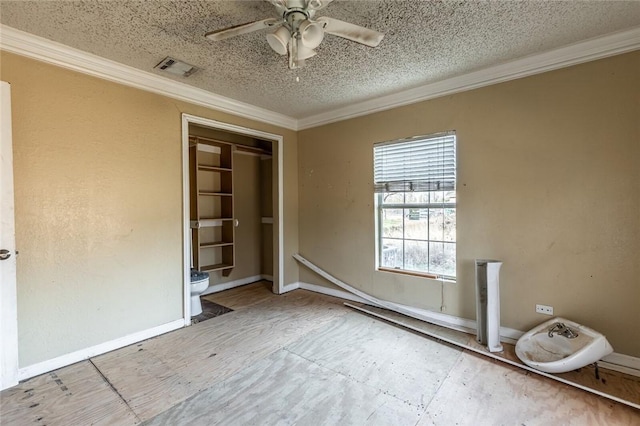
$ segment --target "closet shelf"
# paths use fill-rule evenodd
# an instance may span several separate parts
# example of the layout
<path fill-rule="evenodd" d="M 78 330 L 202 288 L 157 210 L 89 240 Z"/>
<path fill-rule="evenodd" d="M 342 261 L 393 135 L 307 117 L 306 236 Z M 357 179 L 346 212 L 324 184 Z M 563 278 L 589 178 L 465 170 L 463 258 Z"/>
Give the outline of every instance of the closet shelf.
<path fill-rule="evenodd" d="M 211 191 L 199 191 L 199 195 L 202 196 L 226 196 L 231 197 L 232 195 L 232 193 L 219 192 Z"/>
<path fill-rule="evenodd" d="M 223 263 L 219 263 L 221 264 L 205 265 L 200 267 L 201 272 L 202 271 L 215 271 L 219 270 L 232 269 L 234 265 Z"/>
<path fill-rule="evenodd" d="M 232 172 L 232 169 L 228 168 L 221 167 L 208 165 L 203 164 L 199 164 L 198 166 L 198 170 L 206 171 L 225 172 Z"/>
<path fill-rule="evenodd" d="M 196 229 L 210 227 L 215 227 L 222 226 L 224 222 L 234 221 L 233 218 L 202 218 L 199 220 L 190 221 L 190 226 L 192 229 Z"/>
<path fill-rule="evenodd" d="M 200 244 L 200 248 L 212 248 L 229 246 L 233 246 L 234 242 L 230 242 L 218 241 L 219 242 L 202 243 Z"/>

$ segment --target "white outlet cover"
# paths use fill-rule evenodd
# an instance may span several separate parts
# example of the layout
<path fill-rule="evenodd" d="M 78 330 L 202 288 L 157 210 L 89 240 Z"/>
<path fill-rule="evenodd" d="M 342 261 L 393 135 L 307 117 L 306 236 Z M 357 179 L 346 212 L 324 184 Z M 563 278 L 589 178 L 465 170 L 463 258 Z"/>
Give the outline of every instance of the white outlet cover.
<path fill-rule="evenodd" d="M 553 315 L 553 307 L 551 306 L 536 304 L 536 312 L 539 313 L 547 315 Z"/>

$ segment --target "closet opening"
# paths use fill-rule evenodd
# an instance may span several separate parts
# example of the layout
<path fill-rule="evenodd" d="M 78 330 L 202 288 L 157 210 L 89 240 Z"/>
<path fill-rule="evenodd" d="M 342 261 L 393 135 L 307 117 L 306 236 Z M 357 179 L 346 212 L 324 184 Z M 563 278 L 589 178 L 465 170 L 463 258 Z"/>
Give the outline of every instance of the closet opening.
<path fill-rule="evenodd" d="M 206 295 L 260 281 L 266 281 L 273 293 L 279 294 L 283 292 L 282 264 L 283 258 L 282 136 L 184 114 L 182 131 L 183 165 L 183 211 L 184 233 L 183 237 L 184 269 L 184 320 L 186 325 L 202 320 L 215 316 L 218 309 L 206 300 Z"/>

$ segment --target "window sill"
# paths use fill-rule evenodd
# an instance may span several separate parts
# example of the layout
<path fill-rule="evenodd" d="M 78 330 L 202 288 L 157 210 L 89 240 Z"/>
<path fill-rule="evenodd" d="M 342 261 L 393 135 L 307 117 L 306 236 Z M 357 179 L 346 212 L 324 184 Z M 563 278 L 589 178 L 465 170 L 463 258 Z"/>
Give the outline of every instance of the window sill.
<path fill-rule="evenodd" d="M 441 276 L 422 272 L 404 270 L 402 269 L 379 267 L 376 269 L 381 272 L 386 272 L 399 274 L 412 276 L 431 279 L 444 281 L 445 282 L 456 283 L 455 277 L 454 279 L 450 278 L 445 278 Z"/>

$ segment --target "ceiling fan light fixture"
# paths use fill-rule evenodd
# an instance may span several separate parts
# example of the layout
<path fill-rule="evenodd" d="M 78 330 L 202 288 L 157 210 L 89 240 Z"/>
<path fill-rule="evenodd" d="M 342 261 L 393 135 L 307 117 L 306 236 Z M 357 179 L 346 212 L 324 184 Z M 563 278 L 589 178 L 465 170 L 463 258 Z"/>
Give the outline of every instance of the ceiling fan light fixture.
<path fill-rule="evenodd" d="M 267 34 L 266 38 L 271 48 L 276 52 L 281 55 L 285 55 L 288 51 L 287 47 L 291 38 L 290 32 L 286 27 L 282 26 L 273 33 Z"/>
<path fill-rule="evenodd" d="M 219 41 L 257 31 L 267 27 L 275 29 L 275 31 L 265 36 L 271 48 L 280 55 L 287 55 L 289 69 L 294 69 L 304 66 L 305 60 L 316 55 L 315 49 L 323 42 L 325 34 L 336 36 L 370 47 L 378 47 L 385 34 L 355 24 L 324 16 L 314 19 L 316 12 L 330 4 L 335 0 L 265 0 L 274 6 L 280 18 L 269 18 L 233 26 L 223 29 L 208 32 L 204 35 L 210 40 Z"/>
<path fill-rule="evenodd" d="M 317 53 L 316 51 L 303 45 L 299 43 L 297 47 L 297 59 L 300 60 L 305 60 L 310 58 L 316 55 Z"/>
<path fill-rule="evenodd" d="M 299 29 L 300 36 L 302 44 L 306 47 L 310 49 L 314 49 L 320 45 L 323 40 L 324 36 L 324 25 L 320 23 L 311 21 L 309 20 L 305 20 L 300 24 Z"/>

